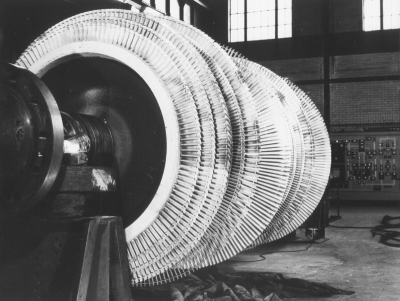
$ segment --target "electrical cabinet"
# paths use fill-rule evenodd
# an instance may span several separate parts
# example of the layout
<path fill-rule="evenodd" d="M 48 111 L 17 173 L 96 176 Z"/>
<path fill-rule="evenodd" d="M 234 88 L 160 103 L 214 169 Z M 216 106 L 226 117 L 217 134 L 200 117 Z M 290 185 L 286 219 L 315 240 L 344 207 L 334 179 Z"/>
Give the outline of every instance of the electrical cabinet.
<path fill-rule="evenodd" d="M 359 132 L 355 133 L 330 133 L 332 156 L 332 165 L 331 170 L 332 182 L 331 189 L 339 189 L 340 197 L 343 200 L 355 200 L 360 201 L 364 200 L 377 201 L 400 201 L 399 161 L 398 159 L 400 138 L 400 132 Z"/>

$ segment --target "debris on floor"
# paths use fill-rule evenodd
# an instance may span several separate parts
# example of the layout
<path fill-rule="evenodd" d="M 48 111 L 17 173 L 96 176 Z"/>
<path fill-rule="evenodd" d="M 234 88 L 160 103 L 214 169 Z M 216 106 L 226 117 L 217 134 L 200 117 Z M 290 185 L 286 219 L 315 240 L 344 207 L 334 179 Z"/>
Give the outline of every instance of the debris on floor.
<path fill-rule="evenodd" d="M 232 267 L 212 267 L 204 269 L 198 271 L 170 284 L 165 284 L 153 287 L 133 288 L 133 297 L 135 301 L 171 300 L 172 301 L 240 301 L 244 300 L 253 301 L 278 301 L 282 298 L 307 297 L 327 297 L 338 294 L 347 295 L 355 294 L 354 292 L 343 290 L 321 283 L 313 282 L 297 278 L 289 278 L 280 273 L 236 273 Z"/>

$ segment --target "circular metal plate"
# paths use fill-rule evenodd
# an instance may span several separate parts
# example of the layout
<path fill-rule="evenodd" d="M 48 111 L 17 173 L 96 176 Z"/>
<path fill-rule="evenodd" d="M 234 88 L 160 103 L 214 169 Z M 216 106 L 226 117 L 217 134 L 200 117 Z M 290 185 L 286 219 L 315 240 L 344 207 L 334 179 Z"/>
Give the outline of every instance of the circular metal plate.
<path fill-rule="evenodd" d="M 63 152 L 63 128 L 60 113 L 52 94 L 40 79 L 27 70 L 8 64 L 2 64 L 0 80 L 0 136 L 0 194 L 1 198 L 0 209 L 1 215 L 25 211 L 33 207 L 47 194 L 55 180 L 60 166 Z"/>

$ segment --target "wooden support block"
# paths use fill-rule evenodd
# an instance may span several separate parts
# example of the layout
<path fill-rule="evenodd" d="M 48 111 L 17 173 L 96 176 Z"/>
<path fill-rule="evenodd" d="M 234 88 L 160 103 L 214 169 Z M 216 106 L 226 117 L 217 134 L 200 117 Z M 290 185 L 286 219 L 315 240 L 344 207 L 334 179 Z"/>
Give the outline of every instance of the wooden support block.
<path fill-rule="evenodd" d="M 119 204 L 118 199 L 115 193 L 103 192 L 104 193 L 96 192 L 66 192 L 53 194 L 47 197 L 47 202 L 45 206 L 46 215 L 54 217 L 91 217 L 101 215 L 105 215 L 110 216 L 119 215 Z"/>
<path fill-rule="evenodd" d="M 56 195 L 48 211 L 52 216 L 69 217 L 79 217 L 84 216 L 85 205 L 87 198 L 93 197 L 91 195 L 79 193 L 61 193 Z"/>
<path fill-rule="evenodd" d="M 106 301 L 132 301 L 130 285 L 128 261 L 127 260 L 127 250 L 124 230 L 122 226 L 122 221 L 120 217 L 97 217 L 90 221 L 87 229 L 85 249 L 83 257 L 82 266 L 76 298 L 77 301 L 87 301 L 91 300 Z"/>
<path fill-rule="evenodd" d="M 77 297 L 76 301 L 82 301 L 87 300 L 87 297 L 92 266 L 93 264 L 93 259 L 96 245 L 96 241 L 98 228 L 98 224 L 95 220 L 89 222 L 86 239 L 85 246 L 85 251 L 83 259 L 82 267 L 78 289 Z"/>
<path fill-rule="evenodd" d="M 125 231 L 123 227 L 121 218 L 117 218 L 112 224 L 111 231 L 111 245 L 112 247 L 110 251 L 111 253 L 110 259 L 111 295 L 113 296 L 112 300 L 131 300 L 131 294 L 130 275 L 126 242 Z"/>
<path fill-rule="evenodd" d="M 61 187 L 57 190 L 60 192 L 114 192 L 116 189 L 116 174 L 115 170 L 111 168 L 91 166 L 68 166 L 66 167 L 61 167 L 57 179 L 57 184 Z"/>

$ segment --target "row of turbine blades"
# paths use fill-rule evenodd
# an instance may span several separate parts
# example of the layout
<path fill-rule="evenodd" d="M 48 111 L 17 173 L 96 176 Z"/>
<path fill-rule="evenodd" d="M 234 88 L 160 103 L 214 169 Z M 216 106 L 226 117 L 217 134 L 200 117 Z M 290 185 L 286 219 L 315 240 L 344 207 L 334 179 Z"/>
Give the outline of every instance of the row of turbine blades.
<path fill-rule="evenodd" d="M 320 113 L 308 96 L 289 81 L 278 76 L 263 66 L 249 61 L 230 49 L 219 45 L 199 30 L 183 22 L 167 17 L 139 14 L 123 10 L 100 10 L 81 14 L 68 19 L 54 26 L 33 42 L 31 46 L 22 54 L 17 63 L 28 69 L 43 57 L 69 44 L 94 41 L 117 46 L 140 58 L 162 83 L 168 92 L 178 119 L 180 142 L 180 157 L 172 191 L 165 197 L 165 204 L 152 224 L 138 235 L 131 235 L 129 226 L 126 230 L 129 261 L 133 285 L 154 285 L 177 279 L 196 269 L 219 263 L 248 248 L 278 239 L 299 227 L 313 211 L 322 197 L 328 179 L 331 159 L 328 134 Z"/>

